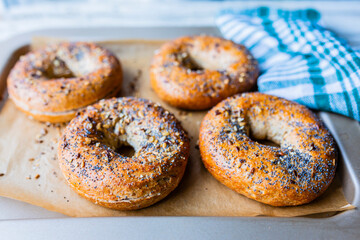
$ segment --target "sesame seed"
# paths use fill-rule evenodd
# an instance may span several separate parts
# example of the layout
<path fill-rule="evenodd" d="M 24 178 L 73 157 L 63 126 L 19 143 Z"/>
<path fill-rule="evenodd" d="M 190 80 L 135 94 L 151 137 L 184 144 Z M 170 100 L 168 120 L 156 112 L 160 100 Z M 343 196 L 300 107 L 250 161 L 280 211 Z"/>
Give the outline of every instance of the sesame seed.
<path fill-rule="evenodd" d="M 87 130 L 91 130 L 93 128 L 93 124 L 91 123 L 87 123 L 85 126 L 85 127 Z"/>
<path fill-rule="evenodd" d="M 84 141 L 85 139 L 84 143 L 86 144 L 90 144 L 91 143 L 91 139 L 89 138 L 85 138 Z"/>
<path fill-rule="evenodd" d="M 40 132 L 40 134 L 44 136 L 45 135 L 48 133 L 47 129 L 43 128 L 42 128 Z"/>
<path fill-rule="evenodd" d="M 121 136 L 122 135 L 125 134 L 125 129 L 121 128 L 120 131 Z"/>
<path fill-rule="evenodd" d="M 138 114 L 139 117 L 142 118 L 144 117 L 144 113 L 141 111 L 139 111 Z"/>

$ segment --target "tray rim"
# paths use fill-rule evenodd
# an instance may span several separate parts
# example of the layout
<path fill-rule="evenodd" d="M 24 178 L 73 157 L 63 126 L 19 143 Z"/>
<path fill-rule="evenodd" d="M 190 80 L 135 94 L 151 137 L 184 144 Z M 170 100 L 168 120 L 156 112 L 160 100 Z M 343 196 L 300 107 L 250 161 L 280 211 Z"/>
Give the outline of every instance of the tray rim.
<path fill-rule="evenodd" d="M 295 238 L 294 233 L 301 233 L 301 236 L 308 236 L 312 238 L 328 236 L 332 238 L 336 236 L 341 237 L 351 237 L 360 236 L 360 229 L 358 225 L 360 218 L 359 210 L 355 209 L 327 218 L 316 219 L 300 217 L 291 218 L 269 217 L 152 217 L 119 217 L 81 218 L 70 218 L 7 220 L 0 221 L 0 228 L 7 232 L 12 229 L 17 236 L 27 236 L 35 223 L 39 229 L 47 229 L 40 232 L 33 230 L 30 236 L 45 237 L 52 233 L 58 233 L 52 236 L 60 239 L 75 232 L 74 226 L 83 225 L 86 221 L 89 225 L 93 220 L 97 223 L 97 228 L 85 228 L 89 236 L 95 236 L 100 232 L 109 234 L 115 237 L 117 232 L 122 232 L 123 236 L 131 238 L 143 236 L 169 237 L 167 229 L 162 226 L 163 231 L 154 231 L 158 226 L 171 225 L 171 236 L 196 238 L 204 237 L 205 230 L 209 233 L 214 233 L 213 237 L 217 236 L 228 237 L 244 236 L 255 237 L 267 237 L 264 231 L 253 231 L 253 229 L 267 229 L 272 237 L 277 237 L 281 239 Z M 160 26 L 156 27 L 98 27 L 43 29 L 20 34 L 0 42 L 0 46 L 8 46 L 0 51 L 0 74 L 14 51 L 30 42 L 32 36 L 47 36 L 79 40 L 84 39 L 94 41 L 130 38 L 154 39 L 166 39 L 181 35 L 200 33 L 219 34 L 216 28 L 211 26 L 207 27 L 173 27 Z M 332 132 L 338 143 L 339 147 L 345 156 L 343 160 L 347 166 L 356 189 L 352 204 L 359 208 L 360 198 L 359 188 L 360 161 L 353 161 L 357 158 L 351 150 L 351 143 L 356 147 L 354 140 L 360 139 L 350 135 L 353 139 L 342 140 L 340 134 L 334 126 L 337 122 L 345 121 L 346 125 L 359 124 L 356 120 L 352 120 L 335 114 L 321 112 L 320 116 Z M 137 228 L 132 228 L 132 224 L 138 225 L 141 221 L 144 231 L 139 232 Z M 67 229 L 58 235 L 59 224 Z M 166 37 L 158 37 L 157 34 L 166 32 Z M 16 231 L 19 227 L 25 229 L 21 233 Z M 350 144 L 345 147 L 344 141 Z M 186 229 L 191 231 L 184 231 Z"/>

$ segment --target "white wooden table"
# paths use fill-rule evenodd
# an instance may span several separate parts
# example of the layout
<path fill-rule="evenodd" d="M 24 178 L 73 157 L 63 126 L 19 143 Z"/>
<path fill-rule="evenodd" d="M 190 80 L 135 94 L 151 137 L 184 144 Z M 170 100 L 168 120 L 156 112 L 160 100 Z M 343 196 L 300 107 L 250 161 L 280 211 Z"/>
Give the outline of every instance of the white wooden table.
<path fill-rule="evenodd" d="M 55 1 L 42 2 L 32 5 L 21 5 L 7 8 L 4 4 L 0 9 L 0 40 L 25 32 L 42 29 L 72 27 L 76 28 L 80 27 L 123 26 L 210 26 L 214 25 L 214 17 L 219 10 L 226 8 L 248 8 L 260 6 L 268 6 L 291 9 L 308 8 L 314 8 L 321 12 L 323 25 L 327 26 L 349 41 L 351 45 L 360 48 L 360 28 L 357 26 L 360 21 L 360 1 L 242 1 L 201 1 L 197 2 L 183 1 L 167 1 L 145 0 L 140 1 L 116 0 L 91 0 L 87 2 L 85 0 L 75 2 L 67 1 L 53 2 Z"/>

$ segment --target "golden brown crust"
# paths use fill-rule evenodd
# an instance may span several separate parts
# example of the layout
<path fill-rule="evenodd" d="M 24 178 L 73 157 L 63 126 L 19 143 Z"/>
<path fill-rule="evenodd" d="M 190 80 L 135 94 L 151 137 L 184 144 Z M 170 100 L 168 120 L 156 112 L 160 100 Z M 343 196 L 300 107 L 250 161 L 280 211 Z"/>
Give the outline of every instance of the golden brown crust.
<path fill-rule="evenodd" d="M 322 123 L 312 112 L 305 107 L 293 102 L 277 97 L 259 93 L 247 93 L 229 98 L 223 101 L 209 111 L 202 122 L 200 129 L 199 147 L 204 165 L 213 176 L 226 186 L 252 199 L 274 206 L 290 206 L 308 203 L 323 193 L 331 182 L 335 174 L 337 159 L 337 153 L 334 140 Z M 268 139 L 280 145 L 280 148 L 260 144 L 249 137 L 249 132 L 257 139 Z"/>
<path fill-rule="evenodd" d="M 109 97 L 113 96 L 120 90 L 122 81 L 122 72 L 120 62 L 108 51 L 92 43 L 79 42 L 73 43 L 64 42 L 46 47 L 29 53 L 21 57 L 14 67 L 9 75 L 7 83 L 9 95 L 19 109 L 32 116 L 37 120 L 55 122 L 67 121 L 71 119 L 76 111 L 105 97 Z"/>
<path fill-rule="evenodd" d="M 161 99 L 176 107 L 193 110 L 198 110 L 207 109 L 213 106 L 222 100 L 237 93 L 248 91 L 255 86 L 256 81 L 258 74 L 258 67 L 256 61 L 245 47 L 228 40 L 217 37 L 207 36 L 199 36 L 189 37 L 185 36 L 171 41 L 164 44 L 159 51 L 153 58 L 150 73 L 151 86 Z"/>
<path fill-rule="evenodd" d="M 99 205 L 120 210 L 132 210 L 146 207 L 166 197 L 179 183 L 184 173 L 189 153 L 189 139 L 179 123 L 171 113 L 147 100 L 128 97 L 130 98 L 123 98 L 103 100 L 96 104 L 89 106 L 70 122 L 63 134 L 58 147 L 58 152 L 60 167 L 68 183 L 78 194 Z M 131 145 L 135 151 L 134 157 L 125 157 L 115 150 L 122 145 Z"/>
<path fill-rule="evenodd" d="M 77 112 L 81 110 L 83 108 L 71 110 L 64 112 L 39 112 L 31 110 L 27 110 L 23 108 L 19 107 L 18 107 L 21 111 L 35 119 L 42 122 L 58 123 L 63 122 L 67 122 L 74 118 Z M 105 98 L 115 97 L 122 87 L 120 85 L 118 89 L 116 89 L 107 96 Z M 13 98 L 14 103 L 16 100 Z M 17 106 L 22 104 L 18 103 Z"/>

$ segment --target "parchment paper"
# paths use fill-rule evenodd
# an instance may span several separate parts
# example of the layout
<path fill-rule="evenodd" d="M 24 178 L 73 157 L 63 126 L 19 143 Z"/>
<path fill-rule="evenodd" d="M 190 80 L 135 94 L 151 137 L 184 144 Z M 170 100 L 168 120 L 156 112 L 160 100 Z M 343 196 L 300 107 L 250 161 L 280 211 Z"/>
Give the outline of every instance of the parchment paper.
<path fill-rule="evenodd" d="M 261 215 L 286 217 L 342 211 L 354 208 L 346 200 L 342 192 L 341 181 L 338 175 L 332 185 L 321 197 L 309 204 L 296 207 L 271 207 L 247 198 L 225 187 L 211 176 L 204 167 L 201 161 L 199 152 L 196 148 L 199 126 L 205 112 L 187 112 L 176 109 L 161 101 L 151 89 L 149 81 L 149 64 L 155 50 L 163 43 L 159 41 L 130 41 L 104 42 L 100 44 L 113 52 L 121 61 L 124 72 L 124 81 L 121 96 L 127 96 L 132 95 L 150 99 L 161 104 L 166 109 L 175 114 L 191 137 L 191 154 L 185 174 L 178 188 L 162 201 L 150 207 L 135 211 L 121 211 L 111 210 L 94 204 L 82 198 L 73 191 L 66 183 L 59 168 L 56 154 L 57 142 L 63 127 L 50 126 L 30 119 L 24 114 L 17 110 L 12 102 L 6 98 L 0 114 L 0 195 L 30 203 L 36 205 L 71 216 L 81 217 L 104 216 L 233 216 L 257 216 Z M 33 44 L 35 48 L 56 40 L 45 38 L 36 38 Z"/>

